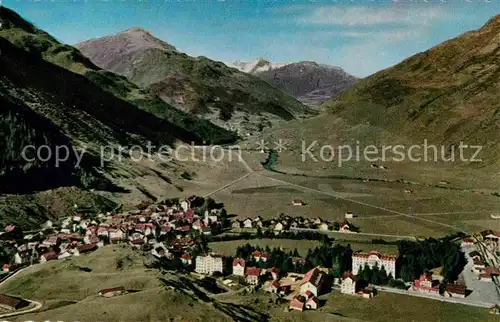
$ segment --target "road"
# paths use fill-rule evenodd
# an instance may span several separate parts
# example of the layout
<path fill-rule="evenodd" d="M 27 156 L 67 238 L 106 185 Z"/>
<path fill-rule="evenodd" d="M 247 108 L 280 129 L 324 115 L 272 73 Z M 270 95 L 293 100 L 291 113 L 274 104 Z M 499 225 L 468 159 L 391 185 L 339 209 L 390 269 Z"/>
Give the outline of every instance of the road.
<path fill-rule="evenodd" d="M 474 272 L 472 272 L 473 266 L 473 261 L 469 254 L 471 251 L 477 250 L 476 246 L 468 246 L 466 247 L 462 247 L 462 251 L 463 251 L 467 260 L 467 263 L 462 273 L 467 289 L 471 290 L 473 292 L 466 298 L 472 300 L 470 301 L 481 302 L 491 304 L 490 307 L 495 303 L 500 303 L 500 296 L 497 290 L 496 285 L 492 282 L 480 281 Z"/>
<path fill-rule="evenodd" d="M 291 231 L 304 231 L 317 232 L 327 234 L 339 234 L 343 236 L 363 236 L 382 237 L 386 237 L 404 239 L 415 239 L 415 236 L 395 235 L 384 234 L 372 233 L 346 233 L 338 231 L 322 231 L 317 229 L 307 228 L 290 228 Z"/>
<path fill-rule="evenodd" d="M 349 198 L 343 197 L 333 192 L 329 192 L 307 187 L 289 182 L 287 181 L 267 176 L 259 172 L 255 172 L 248 164 L 241 155 L 237 152 L 237 156 L 247 171 L 247 173 L 241 177 L 215 190 L 204 195 L 204 197 L 207 197 L 225 189 L 254 174 L 261 177 L 304 190 L 322 194 L 353 203 L 390 213 L 399 216 L 403 216 L 414 220 L 418 220 L 453 229 L 456 231 L 463 231 L 463 229 L 455 226 L 429 219 L 424 218 L 410 214 L 371 204 Z M 231 153 L 235 152 L 232 150 L 225 150 Z M 402 236 L 398 236 L 387 235 L 385 236 L 398 237 Z M 383 236 L 374 234 L 373 236 Z M 426 214 L 431 216 L 431 213 Z M 444 214 L 442 213 L 434 213 L 437 214 Z M 403 238 L 409 237 L 407 235 Z"/>
<path fill-rule="evenodd" d="M 402 216 L 439 225 L 444 226 L 448 228 L 451 228 L 457 231 L 463 231 L 463 229 L 447 224 L 432 220 L 424 218 L 414 216 L 410 214 L 404 213 L 387 208 L 366 203 L 361 201 L 355 200 L 337 195 L 337 194 L 303 186 L 286 181 L 266 176 L 261 174 L 256 174 L 258 175 L 278 182 L 299 188 L 305 190 L 323 194 L 339 199 L 358 204 L 368 207 L 380 210 Z"/>
<path fill-rule="evenodd" d="M 23 299 L 28 302 L 29 302 L 32 307 L 26 310 L 22 310 L 0 314 L 0 318 L 10 317 L 28 313 L 31 313 L 36 311 L 40 309 L 43 305 L 42 303 L 37 301 L 27 299 Z M 26 268 L 24 268 L 17 270 L 17 271 L 0 282 L 0 286 L 1 285 L 15 276 L 20 272 Z"/>

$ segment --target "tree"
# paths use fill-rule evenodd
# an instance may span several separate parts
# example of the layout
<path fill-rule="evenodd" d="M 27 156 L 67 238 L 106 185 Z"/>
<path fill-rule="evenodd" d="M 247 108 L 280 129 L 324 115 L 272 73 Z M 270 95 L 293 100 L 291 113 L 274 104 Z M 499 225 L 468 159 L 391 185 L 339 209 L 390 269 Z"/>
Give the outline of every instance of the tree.
<path fill-rule="evenodd" d="M 257 229 L 256 236 L 259 240 L 260 239 L 263 237 L 263 233 L 261 227 L 259 227 Z"/>
<path fill-rule="evenodd" d="M 375 285 L 379 285 L 381 284 L 380 275 L 380 270 L 378 266 L 378 263 L 375 263 L 375 264 L 371 269 L 372 272 L 370 282 Z"/>
<path fill-rule="evenodd" d="M 387 285 L 389 281 L 389 278 L 385 269 L 384 265 L 382 265 L 382 266 L 379 273 L 380 285 Z"/>

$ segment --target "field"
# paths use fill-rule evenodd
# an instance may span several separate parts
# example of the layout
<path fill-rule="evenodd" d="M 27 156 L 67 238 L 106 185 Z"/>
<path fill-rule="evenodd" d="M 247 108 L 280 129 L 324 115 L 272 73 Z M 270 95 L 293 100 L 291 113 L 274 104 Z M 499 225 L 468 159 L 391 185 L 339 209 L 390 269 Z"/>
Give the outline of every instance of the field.
<path fill-rule="evenodd" d="M 391 321 L 462 321 L 466 322 L 473 321 L 497 321 L 497 317 L 489 313 L 487 309 L 469 307 L 460 305 L 420 298 L 381 292 L 375 297 L 369 300 L 358 297 L 348 296 L 335 292 L 320 297 L 320 301 L 325 305 L 316 311 L 297 312 L 299 311 L 284 312 L 285 304 L 268 304 L 268 295 L 263 294 L 241 297 L 226 298 L 225 301 L 240 304 L 251 304 L 270 314 L 270 321 L 378 321 L 382 322 Z"/>
<path fill-rule="evenodd" d="M 290 160 L 298 151 L 279 153 L 277 169 L 281 171 L 290 170 L 288 174 L 262 170 L 262 163 L 268 155 L 254 151 L 242 151 L 242 157 L 254 173 L 219 189 L 211 196 L 225 204 L 228 211 L 240 218 L 260 216 L 267 219 L 275 217 L 282 213 L 292 216 L 319 217 L 329 221 L 343 220 L 346 212 L 352 212 L 357 216 L 351 222 L 360 227 L 362 233 L 402 236 L 429 237 L 436 237 L 459 231 L 472 232 L 491 227 L 490 214 L 500 212 L 499 196 L 493 195 L 495 189 L 489 189 L 472 178 L 476 172 L 473 168 L 468 175 L 472 180 L 445 181 L 448 175 L 440 176 L 441 170 L 449 174 L 450 168 L 443 165 L 418 165 L 418 178 L 410 167 L 406 168 L 408 175 L 401 173 L 405 168 L 399 165 L 394 169 L 389 166 L 385 169 L 373 169 L 367 164 L 353 164 L 345 167 L 332 169 L 324 166 L 319 167 L 322 173 L 301 169 L 306 166 L 296 160 Z M 301 207 L 291 205 L 293 199 L 301 199 L 307 204 Z M 404 189 L 411 189 L 413 193 L 406 193 Z M 282 168 L 284 162 L 290 169 Z M 492 182 L 496 180 L 493 175 Z"/>

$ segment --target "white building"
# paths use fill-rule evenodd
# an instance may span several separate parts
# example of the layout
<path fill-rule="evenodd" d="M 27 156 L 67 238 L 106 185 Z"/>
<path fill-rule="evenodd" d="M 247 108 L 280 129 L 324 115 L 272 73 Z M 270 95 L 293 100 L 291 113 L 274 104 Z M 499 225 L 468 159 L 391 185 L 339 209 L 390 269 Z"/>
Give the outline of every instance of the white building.
<path fill-rule="evenodd" d="M 371 251 L 368 253 L 356 253 L 352 255 L 352 273 L 356 276 L 361 266 L 364 267 L 366 263 L 371 268 L 378 264 L 379 269 L 380 268 L 384 267 L 387 275 L 391 274 L 394 279 L 396 276 L 396 256 L 386 256 L 377 251 Z"/>
<path fill-rule="evenodd" d="M 346 294 L 350 294 L 352 295 L 356 293 L 356 278 L 353 274 L 347 273 L 342 276 L 341 289 L 341 293 Z"/>
<path fill-rule="evenodd" d="M 196 263 L 195 270 L 197 273 L 204 274 L 212 274 L 215 272 L 223 272 L 223 262 L 221 257 L 208 255 L 206 256 L 197 256 L 196 259 Z"/>

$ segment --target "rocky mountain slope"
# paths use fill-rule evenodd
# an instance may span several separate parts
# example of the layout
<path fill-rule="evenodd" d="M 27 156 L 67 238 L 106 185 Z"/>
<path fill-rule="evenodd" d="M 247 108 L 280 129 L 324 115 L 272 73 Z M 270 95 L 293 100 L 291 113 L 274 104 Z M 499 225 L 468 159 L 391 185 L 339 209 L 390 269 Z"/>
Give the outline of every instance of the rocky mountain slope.
<path fill-rule="evenodd" d="M 309 61 L 304 61 L 293 63 L 272 63 L 262 57 L 251 62 L 237 61 L 227 65 L 241 71 L 255 75 L 270 84 L 293 96 L 300 101 L 308 105 L 318 105 L 324 102 L 330 98 L 352 87 L 359 79 L 347 73 L 339 67 L 330 66 Z"/>
<path fill-rule="evenodd" d="M 144 29 L 133 28 L 111 36 L 97 39 L 92 39 L 76 45 L 84 55 L 101 68 L 123 75 L 139 86 L 150 89 L 165 101 L 182 110 L 206 118 L 218 125 L 229 126 L 245 132 L 253 132 L 285 120 L 290 120 L 311 115 L 312 111 L 290 96 L 269 85 L 258 78 L 204 57 L 192 57 L 180 52 L 170 45 L 154 37 Z"/>
<path fill-rule="evenodd" d="M 156 146 L 165 145 L 173 147 L 179 142 L 206 142 L 229 143 L 237 139 L 235 134 L 173 108 L 155 95 L 132 84 L 124 77 L 99 69 L 74 48 L 60 43 L 43 31 L 38 29 L 11 10 L 2 7 L 0 18 L 1 28 L 0 33 L 0 102 L 3 107 L 0 120 L 0 147 L 3 152 L 0 158 L 0 194 L 0 224 L 12 222 L 12 214 L 18 216 L 18 225 L 30 225 L 52 216 L 63 215 L 76 203 L 82 202 L 97 210 L 110 207 L 115 203 L 89 191 L 95 189 L 110 194 L 127 192 L 114 183 L 117 178 L 131 175 L 122 173 L 116 178 L 115 173 L 121 165 L 107 162 L 102 167 L 100 157 L 101 147 L 126 148 L 135 145 L 145 145 L 149 142 Z M 57 165 L 55 153 L 58 147 L 64 147 L 70 154 L 60 154 L 61 160 Z M 42 146 L 46 146 L 39 155 L 34 152 Z M 179 165 L 170 164 L 171 169 L 182 169 Z M 25 147 L 33 146 L 23 158 Z M 59 197 L 62 190 L 64 198 Z"/>

